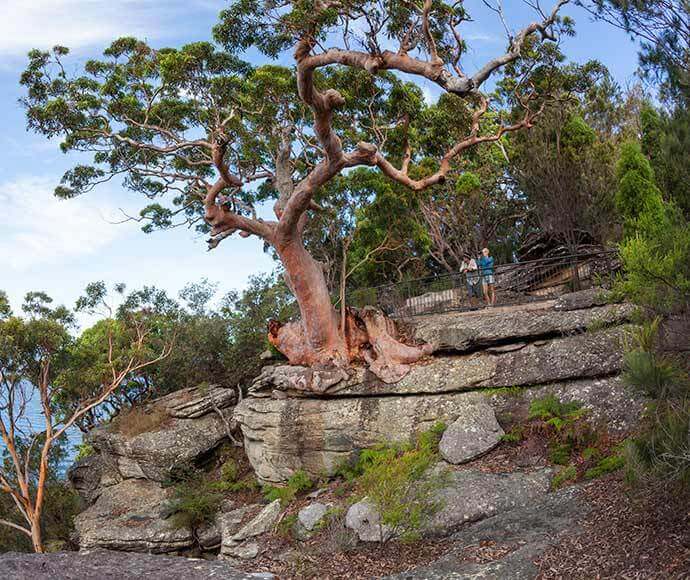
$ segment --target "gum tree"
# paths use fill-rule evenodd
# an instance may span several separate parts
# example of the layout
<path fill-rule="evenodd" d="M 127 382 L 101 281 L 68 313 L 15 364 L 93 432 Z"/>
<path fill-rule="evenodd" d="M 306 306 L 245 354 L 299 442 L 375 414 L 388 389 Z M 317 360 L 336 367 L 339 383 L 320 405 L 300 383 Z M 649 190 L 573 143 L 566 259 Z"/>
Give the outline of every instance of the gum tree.
<path fill-rule="evenodd" d="M 64 63 L 68 50 L 58 46 L 50 53 L 33 51 L 21 82 L 27 89 L 25 104 L 30 128 L 51 137 L 62 136 L 62 150 L 93 154 L 90 162 L 67 171 L 55 194 L 67 198 L 86 193 L 100 183 L 116 178 L 151 201 L 138 216 L 147 231 L 186 223 L 210 229 L 212 248 L 229 235 L 257 236 L 276 252 L 300 309 L 301 321 L 270 324 L 268 339 L 294 363 L 327 372 L 307 374 L 306 388 L 319 389 L 343 377 L 349 364 L 362 360 L 384 381 L 399 380 L 411 364 L 430 352 L 431 347 L 403 344 L 390 323 L 378 312 L 348 310 L 344 326 L 332 304 L 322 265 L 306 250 L 302 234 L 319 207 L 316 201 L 333 178 L 357 166 L 377 169 L 387 178 L 418 193 L 461 172 L 463 154 L 479 145 L 499 141 L 504 134 L 530 127 L 542 108 L 537 93 L 525 79 L 517 79 L 513 99 L 521 105 L 521 114 L 497 121 L 483 87 L 490 77 L 520 58 L 526 43 L 555 41 L 571 24 L 558 13 L 569 0 L 555 0 L 546 12 L 538 2 L 524 1 L 523 11 L 533 11 L 534 22 L 512 32 L 501 2 L 485 2 L 508 32 L 507 49 L 472 73 L 465 64 L 468 45 L 463 26 L 471 19 L 462 2 L 331 0 L 238 0 L 223 12 L 214 32 L 217 44 L 201 42 L 174 49 L 156 49 L 129 37 L 114 42 L 99 61 L 88 61 L 76 77 Z M 436 159 L 422 161 L 421 145 L 430 123 L 445 124 Z M 251 66 L 239 58 L 250 48 L 271 61 L 292 51 L 294 66 L 286 68 L 273 65 Z M 431 118 L 420 87 L 413 80 L 435 85 L 444 95 Z M 273 220 L 257 215 L 257 202 L 273 199 Z M 483 122 L 491 117 L 490 129 Z"/>
<path fill-rule="evenodd" d="M 13 316 L 1 292 L 0 299 L 0 494 L 7 493 L 16 508 L 14 519 L 0 518 L 0 524 L 26 535 L 31 541 L 35 552 L 44 552 L 42 518 L 46 505 L 49 482 L 57 453 L 70 429 L 91 411 L 104 403 L 121 389 L 129 377 L 149 365 L 157 363 L 169 354 L 171 345 L 165 345 L 160 352 L 153 352 L 150 342 L 150 331 L 144 317 L 134 318 L 126 325 L 113 319 L 100 321 L 101 336 L 92 333 L 75 342 L 70 332 L 73 321 L 72 313 L 63 307 L 51 308 L 52 299 L 42 292 L 28 292 L 23 307 L 26 317 Z M 87 382 L 91 388 L 75 397 L 67 411 L 58 404 L 64 390 L 64 375 L 77 369 L 83 382 Z M 39 408 L 41 419 L 32 421 L 33 411 Z"/>

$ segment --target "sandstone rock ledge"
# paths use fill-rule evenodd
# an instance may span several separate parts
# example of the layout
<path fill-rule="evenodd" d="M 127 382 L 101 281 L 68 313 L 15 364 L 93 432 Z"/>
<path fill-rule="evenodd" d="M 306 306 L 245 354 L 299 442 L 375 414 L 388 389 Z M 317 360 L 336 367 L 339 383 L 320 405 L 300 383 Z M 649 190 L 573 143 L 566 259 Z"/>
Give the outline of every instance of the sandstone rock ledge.
<path fill-rule="evenodd" d="M 283 482 L 300 468 L 313 476 L 331 475 L 337 466 L 359 449 L 390 441 L 407 441 L 439 420 L 449 424 L 476 416 L 487 400 L 496 412 L 513 410 L 518 405 L 524 410 L 532 399 L 551 393 L 565 400 L 579 400 L 592 411 L 591 417 L 613 431 L 625 432 L 635 424 L 642 409 L 642 401 L 626 392 L 618 376 L 622 368 L 622 344 L 633 310 L 626 304 L 603 305 L 592 292 L 526 307 L 424 316 L 406 322 L 409 332 L 437 346 L 437 355 L 414 366 L 408 375 L 395 384 L 385 384 L 361 368 L 347 379 L 315 394 L 304 386 L 321 380 L 316 371 L 288 365 L 266 367 L 250 389 L 249 396 L 238 404 L 233 415 L 243 432 L 246 453 L 261 482 Z"/>
<path fill-rule="evenodd" d="M 67 473 L 71 483 L 89 506 L 75 518 L 76 535 L 82 549 L 98 548 L 159 554 L 182 553 L 197 547 L 208 550 L 217 548 L 221 542 L 221 534 L 217 525 L 210 525 L 194 534 L 190 530 L 176 528 L 168 518 L 172 490 L 161 483 L 170 477 L 172 468 L 185 465 L 196 466 L 203 463 L 227 438 L 236 393 L 230 389 L 211 387 L 184 389 L 153 401 L 146 408 L 162 420 L 159 424 L 154 424 L 144 432 L 128 436 L 109 424 L 95 429 L 88 435 L 96 453 L 74 464 Z"/>

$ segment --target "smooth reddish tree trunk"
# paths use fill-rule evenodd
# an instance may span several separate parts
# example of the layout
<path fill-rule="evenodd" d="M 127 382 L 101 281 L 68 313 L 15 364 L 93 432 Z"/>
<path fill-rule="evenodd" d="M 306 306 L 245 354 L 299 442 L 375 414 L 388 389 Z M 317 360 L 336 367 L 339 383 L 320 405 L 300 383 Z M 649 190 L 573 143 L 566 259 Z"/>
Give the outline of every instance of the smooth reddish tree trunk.
<path fill-rule="evenodd" d="M 286 272 L 289 284 L 297 300 L 301 316 L 301 321 L 283 326 L 281 330 L 285 339 L 275 344 L 290 360 L 294 364 L 303 364 L 307 366 L 318 364 L 341 366 L 349 362 L 345 338 L 340 331 L 337 313 L 333 307 L 322 265 L 309 254 L 300 240 L 295 239 L 275 246 Z"/>
<path fill-rule="evenodd" d="M 366 363 L 377 376 L 388 383 L 400 380 L 409 370 L 409 365 L 433 351 L 432 345 L 415 346 L 400 342 L 395 324 L 380 312 L 373 309 L 356 310 L 347 308 L 344 325 L 332 303 L 322 265 L 309 254 L 302 244 L 301 239 L 294 239 L 281 244 L 273 243 L 287 274 L 288 282 L 297 300 L 302 320 L 283 324 L 273 321 L 269 325 L 269 341 L 295 365 L 301 365 L 319 369 L 345 369 L 355 362 Z"/>

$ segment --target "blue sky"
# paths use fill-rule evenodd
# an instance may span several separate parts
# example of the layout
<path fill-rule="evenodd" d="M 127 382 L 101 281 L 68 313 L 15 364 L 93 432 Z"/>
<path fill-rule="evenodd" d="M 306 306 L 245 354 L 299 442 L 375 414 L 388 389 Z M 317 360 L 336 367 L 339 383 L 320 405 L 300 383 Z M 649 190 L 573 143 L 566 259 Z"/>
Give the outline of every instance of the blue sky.
<path fill-rule="evenodd" d="M 106 184 L 77 200 L 59 201 L 52 197 L 52 190 L 75 159 L 60 153 L 57 142 L 26 132 L 24 115 L 16 101 L 23 95 L 18 82 L 29 48 L 47 48 L 59 42 L 73 50 L 72 65 L 96 55 L 113 39 L 123 35 L 136 35 L 156 46 L 177 46 L 190 41 L 210 39 L 210 30 L 227 2 L 198 0 L 3 0 L 0 22 L 0 158 L 0 289 L 6 290 L 16 308 L 28 290 L 45 290 L 59 302 L 71 305 L 89 281 L 126 282 L 131 289 L 152 283 L 176 294 L 185 283 L 206 277 L 218 283 L 221 292 L 242 288 L 251 274 L 272 271 L 274 264 L 257 239 L 229 239 L 216 250 L 207 254 L 203 237 L 185 228 L 145 235 L 136 223 L 114 224 L 123 217 L 119 209 L 135 215 L 140 206 L 138 197 L 115 184 Z M 593 23 L 582 10 L 570 5 L 565 12 L 576 19 L 577 37 L 565 40 L 564 51 L 571 60 L 580 62 L 595 58 L 606 64 L 622 86 L 633 83 L 637 60 L 635 47 L 625 34 L 601 23 Z M 472 47 L 465 63 L 469 70 L 504 48 L 503 26 L 481 7 L 481 0 L 469 0 L 465 3 L 476 20 L 468 25 L 466 33 Z M 507 0 L 509 25 L 517 27 L 533 18 L 521 1 Z"/>

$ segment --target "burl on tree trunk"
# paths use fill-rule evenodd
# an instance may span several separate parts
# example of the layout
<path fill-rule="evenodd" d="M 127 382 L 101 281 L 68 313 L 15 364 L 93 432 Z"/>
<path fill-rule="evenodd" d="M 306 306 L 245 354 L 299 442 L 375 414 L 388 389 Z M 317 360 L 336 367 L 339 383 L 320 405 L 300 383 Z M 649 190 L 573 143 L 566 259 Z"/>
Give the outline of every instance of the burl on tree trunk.
<path fill-rule="evenodd" d="M 343 371 L 353 364 L 367 363 L 370 370 L 385 382 L 396 382 L 407 374 L 410 365 L 433 351 L 432 345 L 407 345 L 402 342 L 394 322 L 374 308 L 357 309 L 347 308 L 344 329 L 340 322 L 340 317 L 332 305 L 322 266 L 306 250 L 299 240 L 283 245 L 277 245 L 276 248 L 286 271 L 286 278 L 297 299 L 302 319 L 284 324 L 274 320 L 269 323 L 269 341 L 295 365 L 301 365 L 324 371 Z M 348 376 L 346 372 L 335 372 L 327 382 L 331 385 Z M 311 384 L 311 390 L 324 390 L 328 385 Z"/>

